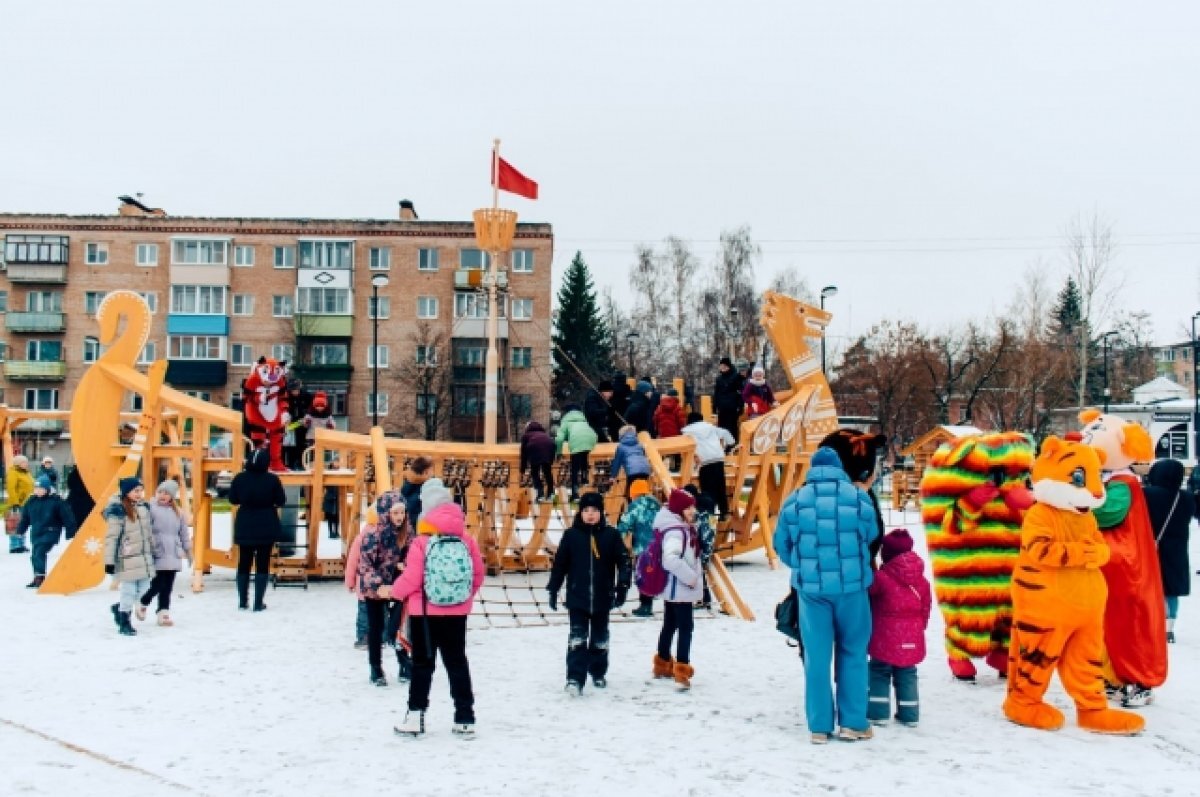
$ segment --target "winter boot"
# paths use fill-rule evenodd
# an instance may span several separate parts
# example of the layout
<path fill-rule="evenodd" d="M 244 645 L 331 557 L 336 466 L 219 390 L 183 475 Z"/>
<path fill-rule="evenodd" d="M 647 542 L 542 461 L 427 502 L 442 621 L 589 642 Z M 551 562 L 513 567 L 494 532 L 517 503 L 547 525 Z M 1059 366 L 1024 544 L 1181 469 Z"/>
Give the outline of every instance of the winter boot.
<path fill-rule="evenodd" d="M 463 723 L 455 722 L 452 727 L 452 733 L 460 738 L 464 740 L 473 740 L 475 737 L 475 727 L 474 723 Z"/>
<path fill-rule="evenodd" d="M 1095 733 L 1114 735 L 1136 735 L 1144 729 L 1145 719 L 1131 712 L 1105 708 L 1092 710 L 1077 709 L 1077 721 L 1080 728 Z"/>
<path fill-rule="evenodd" d="M 250 574 L 238 572 L 236 576 L 236 583 L 239 601 L 238 607 L 241 611 L 248 609 L 248 597 Z"/>
<path fill-rule="evenodd" d="M 119 603 L 115 603 L 110 606 L 114 622 L 119 631 L 121 625 L 119 607 Z"/>
<path fill-rule="evenodd" d="M 257 612 L 265 610 L 267 607 L 263 601 L 269 578 L 269 574 L 265 573 L 255 573 L 254 580 L 254 600 L 253 611 Z"/>
<path fill-rule="evenodd" d="M 411 680 L 412 672 L 412 661 L 410 656 L 399 645 L 397 648 L 398 674 L 397 679 L 398 683 L 407 683 Z"/>
<path fill-rule="evenodd" d="M 673 668 L 673 676 L 676 684 L 680 690 L 688 690 L 691 686 L 691 679 L 694 675 L 694 667 L 688 663 L 675 662 Z"/>
<path fill-rule="evenodd" d="M 582 685 L 576 681 L 570 680 L 565 683 L 564 692 L 571 697 L 579 697 L 582 693 Z"/>
<path fill-rule="evenodd" d="M 985 661 L 987 665 L 997 670 L 1000 678 L 1007 679 L 1008 661 L 1007 651 L 1000 649 L 995 649 L 988 654 Z"/>
<path fill-rule="evenodd" d="M 970 659 L 960 659 L 951 657 L 948 661 L 950 669 L 955 678 L 961 681 L 974 683 L 976 675 L 976 669 L 973 663 Z"/>
<path fill-rule="evenodd" d="M 138 633 L 136 631 L 131 624 L 131 612 L 118 612 L 119 620 L 119 632 L 121 635 L 134 636 Z"/>
<path fill-rule="evenodd" d="M 157 624 L 160 626 L 169 627 L 174 625 L 174 624 L 167 610 L 159 610 L 157 613 Z"/>
<path fill-rule="evenodd" d="M 837 735 L 837 739 L 844 741 L 863 741 L 873 739 L 873 729 L 869 726 L 864 730 L 858 730 L 846 727 L 839 728 Z"/>
<path fill-rule="evenodd" d="M 134 605 L 135 615 L 138 621 L 145 621 L 147 614 L 147 606 L 139 602 Z"/>
<path fill-rule="evenodd" d="M 639 607 L 630 613 L 636 617 L 653 617 L 653 598 L 643 596 L 639 596 Z"/>
<path fill-rule="evenodd" d="M 672 658 L 664 658 L 655 653 L 653 660 L 653 678 L 669 678 L 673 677 L 673 670 L 674 662 Z"/>
<path fill-rule="evenodd" d="M 1142 686 L 1138 684 L 1128 684 L 1125 688 L 1125 692 L 1121 700 L 1122 707 L 1127 708 L 1139 708 L 1150 705 L 1153 701 L 1153 693 L 1151 689 Z"/>
<path fill-rule="evenodd" d="M 370 684 L 380 687 L 387 687 L 387 681 L 384 672 L 380 666 L 372 666 L 370 676 Z"/>
<path fill-rule="evenodd" d="M 26 585 L 26 588 L 39 588 L 44 582 L 46 576 L 40 575 L 35 575 L 30 583 Z"/>
<path fill-rule="evenodd" d="M 1029 704 L 1016 702 L 1010 694 L 1003 703 L 1003 712 L 1008 719 L 1017 724 L 1041 730 L 1058 730 L 1062 728 L 1064 723 L 1064 716 L 1058 709 L 1044 702 Z"/>
<path fill-rule="evenodd" d="M 404 721 L 401 725 L 394 726 L 394 731 L 397 735 L 417 737 L 424 734 L 425 730 L 425 711 L 409 709 L 406 713 Z"/>

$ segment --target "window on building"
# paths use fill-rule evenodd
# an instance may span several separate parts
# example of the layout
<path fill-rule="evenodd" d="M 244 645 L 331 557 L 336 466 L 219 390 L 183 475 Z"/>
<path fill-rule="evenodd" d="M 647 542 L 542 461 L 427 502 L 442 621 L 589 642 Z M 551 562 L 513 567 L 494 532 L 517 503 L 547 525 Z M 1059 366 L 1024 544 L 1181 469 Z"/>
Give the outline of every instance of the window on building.
<path fill-rule="evenodd" d="M 98 338 L 88 336 L 84 338 L 83 355 L 83 362 L 88 363 L 94 362 L 98 359 L 101 352 L 100 345 Z"/>
<path fill-rule="evenodd" d="M 205 402 L 211 402 L 211 393 L 207 391 L 184 390 L 184 394 Z"/>
<path fill-rule="evenodd" d="M 349 347 L 345 344 L 313 344 L 310 349 L 310 363 L 314 365 L 344 365 L 348 363 L 348 355 Z"/>
<path fill-rule="evenodd" d="M 366 393 L 366 410 L 367 414 L 372 416 L 376 414 L 383 415 L 387 415 L 389 408 L 389 393 L 380 393 L 378 394 Z M 376 407 L 376 397 L 378 404 L 378 410 Z"/>
<path fill-rule="evenodd" d="M 417 344 L 415 351 L 416 363 L 419 365 L 432 364 L 436 365 L 438 360 L 436 346 L 429 344 Z"/>
<path fill-rule="evenodd" d="M 512 301 L 512 316 L 513 320 L 531 320 L 533 313 L 533 300 L 530 298 L 514 298 Z"/>
<path fill-rule="evenodd" d="M 373 247 L 369 249 L 369 270 L 389 270 L 391 265 L 391 249 L 388 247 Z"/>
<path fill-rule="evenodd" d="M 85 313 L 88 315 L 96 315 L 99 306 L 107 294 L 105 291 L 87 291 L 84 296 L 85 300 Z"/>
<path fill-rule="evenodd" d="M 454 353 L 454 365 L 461 367 L 481 367 L 485 365 L 487 348 L 485 343 L 462 340 L 456 342 Z"/>
<path fill-rule="evenodd" d="M 532 363 L 532 347 L 513 347 L 511 350 L 511 364 L 513 368 L 530 368 Z"/>
<path fill-rule="evenodd" d="M 0 291 L 0 313 L 7 312 L 8 306 L 8 291 Z"/>
<path fill-rule="evenodd" d="M 227 264 L 228 242 L 221 240 L 177 240 L 173 242 L 172 257 L 172 263 L 184 265 L 223 265 Z"/>
<path fill-rule="evenodd" d="M 353 269 L 353 241 L 301 241 L 298 246 L 299 254 L 299 264 L 301 268 L 344 269 Z"/>
<path fill-rule="evenodd" d="M 254 361 L 252 347 L 248 344 L 233 343 L 230 348 L 231 352 L 230 360 L 232 365 L 237 366 L 247 366 L 252 365 Z"/>
<path fill-rule="evenodd" d="M 511 251 L 511 271 L 515 273 L 532 273 L 534 269 L 534 250 L 530 249 L 515 249 Z"/>
<path fill-rule="evenodd" d="M 234 265 L 240 267 L 253 267 L 255 260 L 255 251 L 253 246 L 249 245 L 240 245 L 235 247 L 235 252 Z"/>
<path fill-rule="evenodd" d="M 327 396 L 332 415 L 339 416 L 344 416 L 348 414 L 348 393 L 344 388 L 324 387 Z"/>
<path fill-rule="evenodd" d="M 109 261 L 108 245 L 105 243 L 89 242 L 85 244 L 85 262 L 90 265 L 106 265 Z"/>
<path fill-rule="evenodd" d="M 254 302 L 255 296 L 252 294 L 234 294 L 232 297 L 232 313 L 236 316 L 252 316 L 254 312 Z"/>
<path fill-rule="evenodd" d="M 295 348 L 293 344 L 273 344 L 271 351 L 271 358 L 281 362 L 294 362 Z"/>
<path fill-rule="evenodd" d="M 151 313 L 156 313 L 158 309 L 157 296 L 157 292 L 139 292 L 139 294 L 146 302 Z"/>
<path fill-rule="evenodd" d="M 137 393 L 130 393 L 130 407 L 132 412 L 140 412 L 143 408 L 143 397 Z"/>
<path fill-rule="evenodd" d="M 417 300 L 417 319 L 436 319 L 438 316 L 438 301 L 437 297 L 427 296 L 419 296 Z"/>
<path fill-rule="evenodd" d="M 26 309 L 30 312 L 52 312 L 61 313 L 63 309 L 63 296 L 62 292 L 44 291 L 31 291 L 26 296 Z"/>
<path fill-rule="evenodd" d="M 68 240 L 67 236 L 41 235 L 7 235 L 5 241 L 5 260 L 9 263 L 33 263 L 66 264 L 68 260 Z"/>
<path fill-rule="evenodd" d="M 436 415 L 438 407 L 438 403 L 436 394 L 430 393 L 418 393 L 416 396 L 416 411 L 418 416 L 423 417 L 427 415 Z"/>
<path fill-rule="evenodd" d="M 468 292 L 455 292 L 455 318 L 469 318 L 486 319 L 488 315 L 488 297 L 486 293 Z M 507 306 L 506 297 L 500 296 L 498 300 L 498 318 L 507 318 Z"/>
<path fill-rule="evenodd" d="M 158 244 L 148 243 L 140 243 L 136 245 L 136 264 L 141 267 L 153 267 L 158 265 L 158 253 L 159 249 Z"/>
<path fill-rule="evenodd" d="M 274 248 L 274 268 L 281 269 L 286 269 L 295 268 L 296 256 L 296 251 L 295 247 L 285 246 L 278 246 Z"/>
<path fill-rule="evenodd" d="M 303 288 L 298 288 L 296 312 L 303 314 L 325 314 L 346 315 L 350 314 L 350 290 L 343 288 Z"/>
<path fill-rule="evenodd" d="M 466 417 L 475 417 L 482 416 L 484 411 L 484 389 L 482 385 L 473 385 L 463 386 L 453 387 L 453 408 L 455 416 Z"/>
<path fill-rule="evenodd" d="M 272 298 L 272 313 L 274 317 L 285 318 L 293 317 L 293 297 L 285 295 L 274 295 Z"/>
<path fill-rule="evenodd" d="M 378 347 L 372 346 L 367 347 L 368 354 L 367 363 L 368 368 L 389 368 L 389 347 L 386 345 L 379 345 Z"/>
<path fill-rule="evenodd" d="M 221 315 L 226 313 L 225 304 L 226 288 L 222 286 L 206 286 L 172 285 L 171 313 L 182 314 Z"/>
<path fill-rule="evenodd" d="M 59 391 L 56 389 L 26 389 L 24 392 L 24 408 L 30 410 L 57 410 L 59 407 Z"/>
<path fill-rule="evenodd" d="M 439 268 L 439 251 L 434 248 L 420 248 L 418 252 L 418 267 L 419 271 L 437 271 Z"/>
<path fill-rule="evenodd" d="M 459 265 L 460 269 L 485 269 L 490 267 L 490 255 L 486 252 L 477 248 L 461 248 L 459 257 L 460 263 Z"/>
<path fill-rule="evenodd" d="M 144 346 L 138 357 L 137 364 L 142 365 L 147 365 L 153 363 L 156 358 L 156 341 L 148 341 Z"/>
<path fill-rule="evenodd" d="M 63 362 L 62 342 L 57 340 L 28 340 L 26 344 L 26 359 L 30 361 L 45 362 Z"/>
<path fill-rule="evenodd" d="M 225 359 L 225 347 L 226 339 L 222 336 L 184 335 L 169 336 L 169 359 L 205 360 Z"/>
<path fill-rule="evenodd" d="M 509 396 L 509 405 L 511 417 L 518 419 L 531 417 L 532 413 L 532 394 L 511 393 Z"/>
<path fill-rule="evenodd" d="M 0 362 L 5 361 L 8 357 L 8 344 L 4 341 L 0 341 Z"/>
<path fill-rule="evenodd" d="M 376 311 L 376 297 L 368 297 L 368 318 L 373 319 L 377 318 L 382 319 L 387 319 L 390 315 L 390 297 L 378 297 L 378 315 Z"/>

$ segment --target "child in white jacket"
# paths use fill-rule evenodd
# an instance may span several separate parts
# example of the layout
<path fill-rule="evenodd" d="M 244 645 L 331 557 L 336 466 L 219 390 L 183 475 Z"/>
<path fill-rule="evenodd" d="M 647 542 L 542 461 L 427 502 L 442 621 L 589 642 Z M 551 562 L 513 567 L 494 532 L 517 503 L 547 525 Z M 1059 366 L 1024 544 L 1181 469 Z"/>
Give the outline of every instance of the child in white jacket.
<path fill-rule="evenodd" d="M 655 678 L 673 678 L 681 690 L 689 689 L 694 670 L 690 662 L 691 639 L 694 625 L 693 606 L 703 596 L 703 579 L 698 535 L 694 524 L 695 512 L 695 499 L 685 491 L 676 489 L 671 492 L 667 505 L 660 510 L 654 521 L 654 530 L 662 533 L 662 557 L 663 567 L 669 575 L 662 597 L 664 601 L 664 621 L 653 663 Z M 671 658 L 671 645 L 678 631 L 678 639 L 675 658 Z"/>

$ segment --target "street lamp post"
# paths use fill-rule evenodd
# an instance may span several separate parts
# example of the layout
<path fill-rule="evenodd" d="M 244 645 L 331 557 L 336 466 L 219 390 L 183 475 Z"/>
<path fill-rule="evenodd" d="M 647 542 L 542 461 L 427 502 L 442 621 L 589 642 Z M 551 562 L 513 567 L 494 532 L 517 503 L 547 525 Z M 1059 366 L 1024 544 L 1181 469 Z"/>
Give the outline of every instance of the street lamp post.
<path fill-rule="evenodd" d="M 833 285 L 823 287 L 820 293 L 820 308 L 824 311 L 825 303 L 825 299 L 836 295 L 838 291 L 837 287 Z M 821 342 L 821 365 L 823 376 L 826 372 L 826 333 L 823 328 Z"/>
<path fill-rule="evenodd" d="M 635 331 L 631 331 L 626 336 L 627 340 L 628 364 L 628 377 L 637 377 L 634 373 L 634 361 L 633 356 L 635 341 L 640 337 L 639 333 Z"/>
<path fill-rule="evenodd" d="M 434 421 L 436 416 L 437 409 L 432 393 L 433 373 L 438 364 L 435 352 L 433 356 L 427 354 L 426 359 L 422 365 L 423 403 L 423 414 L 425 425 L 425 439 L 430 441 L 435 439 Z"/>
<path fill-rule="evenodd" d="M 379 366 L 378 336 L 379 306 L 378 297 L 379 289 L 388 286 L 389 278 L 384 274 L 376 274 L 371 278 L 372 292 L 372 308 L 373 330 L 371 360 L 373 366 L 372 371 L 372 394 L 373 426 L 379 426 L 378 378 Z"/>
<path fill-rule="evenodd" d="M 1118 334 L 1116 331 L 1110 331 L 1102 335 L 1103 361 L 1103 386 L 1104 412 L 1107 414 L 1109 410 L 1111 391 L 1109 385 L 1108 352 L 1109 348 L 1109 339 Z"/>
<path fill-rule="evenodd" d="M 1193 400 L 1194 404 L 1193 421 L 1193 445 L 1192 458 L 1194 463 L 1193 470 L 1200 468 L 1200 390 L 1197 385 L 1197 376 L 1198 372 L 1196 359 L 1197 355 L 1196 321 L 1200 316 L 1200 311 L 1193 315 L 1191 322 L 1192 366 Z"/>

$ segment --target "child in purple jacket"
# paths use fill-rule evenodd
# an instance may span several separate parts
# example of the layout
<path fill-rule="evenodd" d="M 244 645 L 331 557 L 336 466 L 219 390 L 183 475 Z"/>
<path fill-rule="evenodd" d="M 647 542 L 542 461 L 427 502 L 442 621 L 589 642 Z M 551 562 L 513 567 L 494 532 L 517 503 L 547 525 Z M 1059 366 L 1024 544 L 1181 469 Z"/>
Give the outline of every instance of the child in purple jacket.
<path fill-rule="evenodd" d="M 873 625 L 869 649 L 869 698 L 867 718 L 873 725 L 887 725 L 890 709 L 890 692 L 894 682 L 897 705 L 896 719 L 905 726 L 916 726 L 919 719 L 919 700 L 917 666 L 925 657 L 925 632 L 932 606 L 930 586 L 924 574 L 924 561 L 912 550 L 913 542 L 907 530 L 899 527 L 883 537 L 881 553 L 882 565 L 868 591 L 870 600 Z"/>

